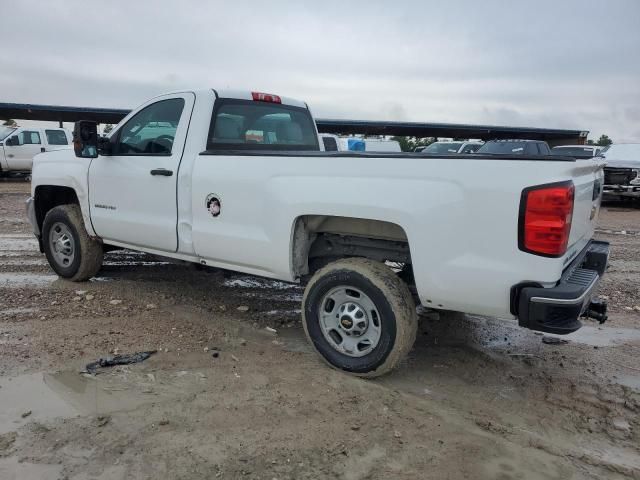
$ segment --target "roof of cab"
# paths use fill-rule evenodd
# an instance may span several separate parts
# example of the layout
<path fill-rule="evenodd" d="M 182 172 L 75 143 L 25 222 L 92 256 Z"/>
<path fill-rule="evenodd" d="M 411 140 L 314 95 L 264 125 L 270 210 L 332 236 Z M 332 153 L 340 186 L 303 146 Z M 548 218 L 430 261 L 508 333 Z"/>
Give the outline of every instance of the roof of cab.
<path fill-rule="evenodd" d="M 308 108 L 306 103 L 289 97 L 285 97 L 271 92 L 264 92 L 260 90 L 252 90 L 250 91 L 246 90 L 224 89 L 213 89 L 219 98 L 226 98 L 248 100 L 253 100 L 252 93 L 255 92 L 265 93 L 269 95 L 274 95 L 280 98 L 282 104 L 292 106 L 304 108 Z"/>

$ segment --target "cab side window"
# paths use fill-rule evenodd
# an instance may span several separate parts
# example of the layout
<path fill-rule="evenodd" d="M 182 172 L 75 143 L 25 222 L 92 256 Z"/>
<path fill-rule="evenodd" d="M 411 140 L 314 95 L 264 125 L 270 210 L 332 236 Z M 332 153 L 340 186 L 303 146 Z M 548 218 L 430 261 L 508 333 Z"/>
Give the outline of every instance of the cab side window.
<path fill-rule="evenodd" d="M 40 134 L 36 131 L 28 131 L 24 130 L 17 134 L 18 140 L 18 145 L 34 145 L 41 144 Z"/>
<path fill-rule="evenodd" d="M 48 129 L 44 131 L 49 145 L 68 145 L 67 136 L 63 130 L 50 130 Z"/>
<path fill-rule="evenodd" d="M 114 155 L 129 155 L 133 156 L 148 155 L 171 155 L 173 148 L 173 143 L 177 129 L 184 107 L 184 100 L 180 98 L 175 98 L 160 101 L 146 107 L 136 114 L 122 127 L 117 135 L 114 151 Z"/>

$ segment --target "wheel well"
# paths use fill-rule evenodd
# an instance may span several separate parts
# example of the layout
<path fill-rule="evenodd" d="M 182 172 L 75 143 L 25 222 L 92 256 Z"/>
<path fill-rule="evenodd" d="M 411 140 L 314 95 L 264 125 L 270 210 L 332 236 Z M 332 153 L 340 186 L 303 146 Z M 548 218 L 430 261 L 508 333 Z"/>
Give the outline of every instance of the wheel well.
<path fill-rule="evenodd" d="M 48 211 L 57 206 L 67 204 L 80 204 L 75 191 L 69 187 L 43 185 L 36 187 L 34 198 L 35 202 L 35 211 L 39 229 L 42 231 L 42 226 L 46 215 Z"/>
<path fill-rule="evenodd" d="M 328 263 L 341 258 L 358 257 L 397 264 L 398 269 L 411 270 L 411 259 L 407 235 L 402 227 L 394 223 L 378 220 L 347 217 L 318 215 L 305 215 L 297 218 L 293 230 L 292 253 L 292 264 L 295 277 L 302 277 L 311 274 Z"/>

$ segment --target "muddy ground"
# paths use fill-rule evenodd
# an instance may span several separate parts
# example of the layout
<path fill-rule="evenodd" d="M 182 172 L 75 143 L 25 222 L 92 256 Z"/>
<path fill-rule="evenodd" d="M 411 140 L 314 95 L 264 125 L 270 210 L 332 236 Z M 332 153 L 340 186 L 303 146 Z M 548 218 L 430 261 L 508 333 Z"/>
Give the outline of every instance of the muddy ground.
<path fill-rule="evenodd" d="M 564 345 L 543 344 L 542 336 L 497 319 L 422 312 L 418 341 L 406 362 L 396 372 L 374 381 L 353 378 L 327 368 L 306 344 L 300 323 L 300 287 L 216 270 L 203 270 L 134 252 L 108 253 L 103 270 L 91 283 L 73 284 L 53 276 L 30 233 L 23 207 L 30 185 L 18 182 L 0 182 L 0 479 L 178 479 L 223 478 L 270 479 L 367 478 L 501 479 L 640 478 L 640 211 L 621 204 L 602 209 L 599 236 L 613 243 L 612 264 L 600 290 L 610 301 L 610 320 L 602 327 L 590 321 Z M 111 368 L 94 377 L 81 374 L 86 364 L 104 355 L 158 349 L 150 359 L 138 364 Z"/>

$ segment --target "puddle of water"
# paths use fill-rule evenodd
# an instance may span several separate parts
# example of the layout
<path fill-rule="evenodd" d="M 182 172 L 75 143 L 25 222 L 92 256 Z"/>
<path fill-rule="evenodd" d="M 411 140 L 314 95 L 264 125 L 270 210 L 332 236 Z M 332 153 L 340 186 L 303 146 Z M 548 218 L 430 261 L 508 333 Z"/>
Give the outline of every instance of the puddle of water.
<path fill-rule="evenodd" d="M 620 384 L 636 390 L 640 391 L 640 375 L 621 375 L 617 374 L 616 382 Z"/>
<path fill-rule="evenodd" d="M 609 346 L 636 341 L 640 341 L 640 330 L 632 329 L 609 327 L 605 326 L 601 328 L 589 326 L 583 326 L 580 330 L 565 336 L 557 336 L 560 338 L 565 338 L 574 342 L 592 346 Z"/>
<path fill-rule="evenodd" d="M 24 259 L 4 259 L 0 261 L 0 265 L 15 266 L 31 266 L 48 265 L 45 259 L 34 258 L 32 259 Z"/>
<path fill-rule="evenodd" d="M 36 464 L 23 462 L 19 462 L 17 456 L 0 459 L 0 478 L 4 480 L 59 480 L 63 469 L 63 465 L 55 464 Z"/>
<path fill-rule="evenodd" d="M 0 316 L 14 315 L 18 314 L 33 313 L 38 311 L 41 309 L 29 307 L 17 307 L 15 308 L 9 308 L 0 310 Z"/>
<path fill-rule="evenodd" d="M 297 316 L 301 314 L 301 309 L 294 309 L 290 310 L 272 310 L 264 312 L 265 314 L 266 315 L 273 316 L 277 315 L 290 317 L 291 316 Z"/>
<path fill-rule="evenodd" d="M 224 281 L 223 285 L 227 287 L 254 288 L 258 288 L 282 290 L 295 288 L 299 288 L 299 285 L 275 280 L 271 280 L 257 277 L 238 277 Z"/>
<path fill-rule="evenodd" d="M 44 274 L 14 273 L 0 273 L 0 287 L 11 288 L 37 286 L 47 285 L 58 279 L 57 275 Z"/>
<path fill-rule="evenodd" d="M 155 266 L 170 265 L 172 262 L 152 261 L 105 261 L 104 264 L 106 266 Z"/>
<path fill-rule="evenodd" d="M 0 250 L 5 251 L 29 251 L 33 250 L 38 251 L 38 243 L 36 239 L 31 236 L 28 238 L 16 238 L 16 235 L 11 237 L 0 237 Z"/>
<path fill-rule="evenodd" d="M 58 417 L 72 417 L 78 414 L 76 410 L 51 390 L 46 384 L 42 372 L 5 379 L 0 382 L 0 404 L 2 408 L 0 412 L 0 434 L 15 430 L 29 421 L 46 421 Z M 22 414 L 31 411 L 29 416 L 22 418 Z"/>
<path fill-rule="evenodd" d="M 81 415 L 92 415 L 131 410 L 152 400 L 122 384 L 114 384 L 95 378 L 81 375 L 75 371 L 66 371 L 53 374 L 43 373 L 23 375 L 6 379 L 0 381 L 0 434 L 15 430 L 29 421 L 49 421 L 59 418 L 69 418 Z M 22 413 L 31 412 L 27 417 L 22 418 Z"/>
<path fill-rule="evenodd" d="M 243 292 L 245 293 L 240 294 L 245 297 L 258 298 L 270 299 L 276 301 L 280 301 L 300 303 L 302 301 L 303 295 L 302 293 L 271 294 L 267 292 L 263 293 Z"/>

